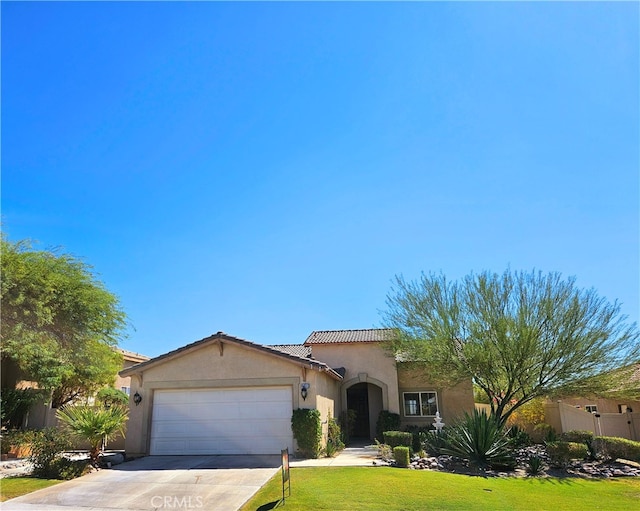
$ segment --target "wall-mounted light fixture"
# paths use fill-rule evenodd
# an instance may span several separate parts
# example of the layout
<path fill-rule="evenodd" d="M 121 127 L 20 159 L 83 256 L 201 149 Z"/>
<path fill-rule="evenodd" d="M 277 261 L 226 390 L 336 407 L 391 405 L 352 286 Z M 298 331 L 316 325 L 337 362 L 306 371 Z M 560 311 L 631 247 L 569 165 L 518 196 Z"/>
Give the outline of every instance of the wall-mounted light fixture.
<path fill-rule="evenodd" d="M 142 396 L 136 391 L 133 397 L 133 400 L 136 406 L 138 406 L 142 400 Z"/>
<path fill-rule="evenodd" d="M 306 382 L 305 382 L 301 384 L 301 388 L 300 393 L 303 400 L 307 400 L 306 399 L 308 395 L 308 391 L 310 387 L 310 384 Z"/>

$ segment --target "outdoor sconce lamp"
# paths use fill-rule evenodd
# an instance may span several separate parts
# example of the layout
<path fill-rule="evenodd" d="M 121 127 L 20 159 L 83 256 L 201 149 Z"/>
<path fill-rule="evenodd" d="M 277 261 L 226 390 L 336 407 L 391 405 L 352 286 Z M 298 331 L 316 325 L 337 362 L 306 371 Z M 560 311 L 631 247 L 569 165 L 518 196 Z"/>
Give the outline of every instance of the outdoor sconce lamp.
<path fill-rule="evenodd" d="M 136 391 L 133 397 L 133 400 L 136 406 L 138 406 L 142 400 L 142 396 Z"/>
<path fill-rule="evenodd" d="M 300 393 L 303 400 L 307 400 L 306 399 L 308 395 L 308 391 L 310 387 L 310 384 L 305 382 L 301 384 L 301 389 Z"/>

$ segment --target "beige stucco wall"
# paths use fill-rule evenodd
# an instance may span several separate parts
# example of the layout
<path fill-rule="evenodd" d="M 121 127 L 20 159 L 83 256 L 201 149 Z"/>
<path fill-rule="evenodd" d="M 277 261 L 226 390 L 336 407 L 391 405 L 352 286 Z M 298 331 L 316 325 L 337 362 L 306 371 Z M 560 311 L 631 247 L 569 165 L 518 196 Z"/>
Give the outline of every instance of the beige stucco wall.
<path fill-rule="evenodd" d="M 377 385 L 382 389 L 382 397 L 384 409 L 399 414 L 398 383 L 394 358 L 388 355 L 378 343 L 368 342 L 367 343 L 323 344 L 314 344 L 312 348 L 314 358 L 326 363 L 333 368 L 344 367 L 346 371 L 342 386 L 340 408 L 341 412 L 346 406 L 346 389 L 357 383 L 365 382 Z"/>
<path fill-rule="evenodd" d="M 577 397 L 579 398 L 563 398 L 560 402 L 585 410 L 585 406 L 590 405 L 596 405 L 598 413 L 620 413 L 619 406 L 622 405 L 632 409 L 633 412 L 640 412 L 640 401 L 634 401 L 626 399 L 613 399 L 591 398 Z"/>
<path fill-rule="evenodd" d="M 115 379 L 114 386 L 117 390 L 121 390 L 122 387 L 131 387 L 131 377 L 123 377 L 118 374 Z M 134 361 L 124 359 L 123 364 L 123 370 L 133 366 L 139 363 Z"/>
<path fill-rule="evenodd" d="M 545 422 L 553 427 L 558 433 L 576 430 L 592 431 L 595 435 L 625 438 L 637 441 L 640 440 L 640 412 L 610 413 L 601 412 L 595 413 L 589 413 L 563 402 L 545 402 Z"/>
<path fill-rule="evenodd" d="M 402 427 L 410 425 L 429 425 L 433 423 L 433 418 L 427 417 L 405 417 L 402 394 L 406 392 L 433 391 L 437 392 L 438 409 L 444 422 L 449 423 L 455 418 L 461 416 L 464 412 L 472 413 L 474 406 L 472 383 L 470 379 L 451 387 L 442 387 L 431 384 L 426 371 L 408 368 L 402 364 L 398 364 L 398 380 L 401 422 Z"/>
<path fill-rule="evenodd" d="M 340 404 L 340 383 L 342 382 L 337 381 L 325 374 L 314 371 L 311 372 L 307 371 L 307 380 L 311 385 L 310 391 L 312 392 L 315 399 L 314 405 L 321 413 L 323 439 L 322 441 L 323 447 L 326 445 L 328 430 L 328 417 L 338 418 L 340 411 L 339 402 Z M 301 401 L 300 408 L 312 407 L 305 404 L 311 400 L 308 397 L 306 401 Z"/>
<path fill-rule="evenodd" d="M 142 378 L 134 376 L 131 380 L 130 416 L 127 430 L 126 449 L 128 457 L 148 454 L 154 391 L 161 389 L 220 388 L 233 388 L 275 386 L 291 386 L 293 408 L 319 408 L 325 421 L 329 410 L 333 414 L 334 403 L 339 383 L 325 373 L 310 369 L 261 351 L 223 341 L 222 355 L 217 342 L 202 345 L 190 351 L 186 351 L 159 364 L 148 368 L 142 374 Z M 300 384 L 305 381 L 311 384 L 306 402 L 300 396 Z M 142 401 L 138 407 L 133 402 L 133 395 L 137 392 L 143 397 Z"/>

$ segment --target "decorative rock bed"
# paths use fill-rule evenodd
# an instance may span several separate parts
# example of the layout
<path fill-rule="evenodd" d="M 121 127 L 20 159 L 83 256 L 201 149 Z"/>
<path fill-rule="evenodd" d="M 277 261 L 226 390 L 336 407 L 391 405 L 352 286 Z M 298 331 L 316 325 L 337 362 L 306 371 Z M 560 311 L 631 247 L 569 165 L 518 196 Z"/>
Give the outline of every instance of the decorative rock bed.
<path fill-rule="evenodd" d="M 556 468 L 550 466 L 548 454 L 544 445 L 536 445 L 519 449 L 515 452 L 516 462 L 516 469 L 509 471 L 487 470 L 483 471 L 469 465 L 466 461 L 448 455 L 421 457 L 414 455 L 408 468 L 415 470 L 430 470 L 471 475 L 478 475 L 486 477 L 533 477 L 526 474 L 527 460 L 532 456 L 539 456 L 544 461 L 544 469 L 536 477 L 572 477 L 595 478 L 630 477 L 640 477 L 640 464 L 626 460 L 606 461 L 592 461 L 572 460 L 565 468 Z M 395 466 L 395 461 L 381 458 L 372 462 L 377 466 Z"/>
<path fill-rule="evenodd" d="M 30 475 L 33 468 L 28 458 L 18 458 L 0 462 L 0 478 L 20 476 Z M 122 452 L 106 452 L 100 456 L 100 468 L 110 468 L 126 461 Z M 89 455 L 84 452 L 69 452 L 63 455 L 68 459 L 74 461 L 85 460 L 89 460 Z"/>
<path fill-rule="evenodd" d="M 32 470 L 32 466 L 30 462 L 25 458 L 15 459 L 0 462 L 0 478 L 26 475 L 30 474 Z"/>

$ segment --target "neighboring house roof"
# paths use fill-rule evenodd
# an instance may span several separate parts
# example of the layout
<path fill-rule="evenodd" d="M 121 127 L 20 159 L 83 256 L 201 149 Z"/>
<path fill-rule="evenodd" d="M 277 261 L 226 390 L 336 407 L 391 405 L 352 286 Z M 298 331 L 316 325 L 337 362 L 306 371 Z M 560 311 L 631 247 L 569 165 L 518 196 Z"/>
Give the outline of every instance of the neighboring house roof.
<path fill-rule="evenodd" d="M 131 367 L 120 371 L 120 376 L 124 377 L 143 372 L 146 369 L 165 362 L 170 359 L 192 351 L 208 344 L 221 343 L 229 342 L 253 350 L 261 352 L 287 360 L 296 364 L 323 372 L 327 372 L 330 376 L 337 380 L 342 380 L 342 376 L 326 364 L 312 359 L 288 353 L 270 346 L 257 344 L 253 342 L 231 336 L 222 332 L 217 333 L 177 349 Z"/>
<path fill-rule="evenodd" d="M 288 354 L 304 358 L 312 358 L 312 350 L 310 346 L 300 345 L 271 345 L 270 347 L 278 350 Z"/>
<path fill-rule="evenodd" d="M 334 344 L 351 343 L 374 342 L 381 342 L 389 340 L 393 331 L 389 329 L 361 329 L 359 330 L 343 330 L 315 331 L 311 333 L 304 343 L 305 345 L 316 344 Z"/>
<path fill-rule="evenodd" d="M 116 350 L 123 355 L 124 360 L 133 362 L 138 363 L 150 360 L 150 357 L 133 352 L 129 351 L 119 348 Z"/>

